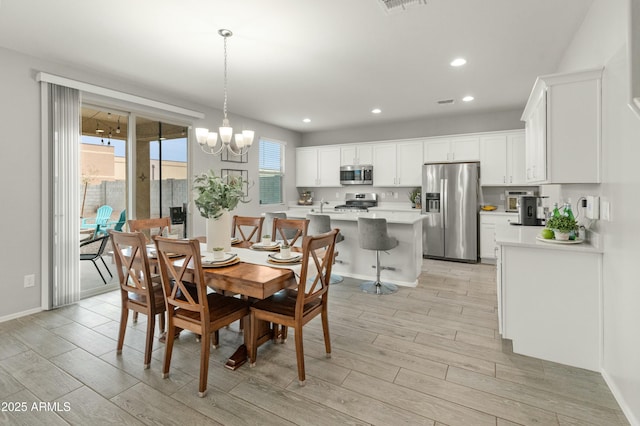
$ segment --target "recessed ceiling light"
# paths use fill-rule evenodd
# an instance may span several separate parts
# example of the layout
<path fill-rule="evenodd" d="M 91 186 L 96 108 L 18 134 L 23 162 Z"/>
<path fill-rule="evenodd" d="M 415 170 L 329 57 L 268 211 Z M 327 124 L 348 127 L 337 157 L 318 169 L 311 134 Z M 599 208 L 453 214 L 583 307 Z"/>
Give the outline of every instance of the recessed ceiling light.
<path fill-rule="evenodd" d="M 469 95 L 464 97 L 461 99 L 465 102 L 469 102 L 474 100 L 474 97 Z"/>
<path fill-rule="evenodd" d="M 304 118 L 302 121 L 305 123 L 310 123 L 311 121 L 311 119 L 309 118 Z"/>
<path fill-rule="evenodd" d="M 379 114 L 383 111 L 381 109 L 377 108 L 373 109 L 371 112 L 374 114 Z"/>
<path fill-rule="evenodd" d="M 462 58 L 455 58 L 450 64 L 451 66 L 456 67 L 462 66 L 466 64 L 466 59 Z"/>

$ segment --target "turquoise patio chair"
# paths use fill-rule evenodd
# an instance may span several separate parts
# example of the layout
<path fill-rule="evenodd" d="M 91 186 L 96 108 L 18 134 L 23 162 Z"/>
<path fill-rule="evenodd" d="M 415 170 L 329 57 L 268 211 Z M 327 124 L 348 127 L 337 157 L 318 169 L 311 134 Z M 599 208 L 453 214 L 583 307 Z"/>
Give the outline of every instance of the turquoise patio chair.
<path fill-rule="evenodd" d="M 98 224 L 102 230 L 107 229 L 107 224 L 113 211 L 112 206 L 104 205 L 99 207 L 95 218 L 83 218 L 81 224 L 81 229 L 96 229 Z M 106 232 L 102 231 L 102 232 L 106 234 Z"/>
<path fill-rule="evenodd" d="M 100 229 L 99 232 L 106 235 L 108 230 L 111 229 L 120 232 L 123 230 L 123 227 L 126 222 L 126 209 L 125 209 L 121 211 L 119 218 L 117 221 L 109 221 L 106 226 L 106 229 Z"/>

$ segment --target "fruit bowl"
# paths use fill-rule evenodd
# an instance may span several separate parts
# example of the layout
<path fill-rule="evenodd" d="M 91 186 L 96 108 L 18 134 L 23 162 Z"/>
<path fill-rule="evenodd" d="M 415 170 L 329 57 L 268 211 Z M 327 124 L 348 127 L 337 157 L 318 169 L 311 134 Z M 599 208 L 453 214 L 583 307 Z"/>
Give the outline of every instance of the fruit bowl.
<path fill-rule="evenodd" d="M 481 206 L 481 210 L 486 211 L 493 211 L 497 209 L 497 207 L 493 205 L 483 205 L 485 206 Z"/>

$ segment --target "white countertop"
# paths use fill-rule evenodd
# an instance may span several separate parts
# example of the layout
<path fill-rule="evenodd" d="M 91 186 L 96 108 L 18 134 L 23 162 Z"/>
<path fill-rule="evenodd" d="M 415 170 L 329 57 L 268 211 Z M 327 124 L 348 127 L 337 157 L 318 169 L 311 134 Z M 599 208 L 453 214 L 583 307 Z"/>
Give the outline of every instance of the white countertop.
<path fill-rule="evenodd" d="M 348 221 L 353 222 L 357 221 L 358 217 L 375 218 L 385 218 L 388 223 L 403 224 L 414 224 L 424 219 L 419 210 L 415 209 L 412 211 L 385 211 L 353 212 L 345 212 L 325 211 L 321 214 L 325 214 L 329 215 L 332 221 Z M 320 211 L 309 211 L 312 209 L 291 209 L 286 212 L 288 216 L 305 218 L 307 213 L 314 214 L 320 214 Z"/>
<path fill-rule="evenodd" d="M 519 214 L 516 212 L 509 212 L 505 211 L 504 207 L 500 207 L 495 210 L 491 211 L 489 211 L 479 210 L 480 215 L 494 215 L 498 214 L 507 215 L 512 215 L 516 216 Z"/>
<path fill-rule="evenodd" d="M 565 244 L 540 241 L 535 238 L 540 234 L 540 231 L 545 227 L 541 226 L 525 226 L 503 225 L 496 225 L 496 242 L 498 245 L 557 250 L 598 253 L 602 253 L 602 250 L 588 241 L 578 244 Z"/>

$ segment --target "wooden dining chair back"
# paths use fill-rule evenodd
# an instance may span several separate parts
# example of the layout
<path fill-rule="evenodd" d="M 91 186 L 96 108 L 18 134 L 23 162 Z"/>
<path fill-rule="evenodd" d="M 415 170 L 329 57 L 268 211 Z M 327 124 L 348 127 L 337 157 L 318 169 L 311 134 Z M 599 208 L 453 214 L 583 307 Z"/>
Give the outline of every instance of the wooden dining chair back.
<path fill-rule="evenodd" d="M 206 393 L 210 350 L 212 333 L 216 333 L 221 328 L 245 317 L 249 312 L 248 301 L 215 293 L 207 293 L 207 286 L 202 268 L 200 248 L 200 243 L 196 240 L 179 240 L 160 237 L 154 237 L 157 251 L 161 277 L 168 313 L 168 326 L 163 367 L 163 378 L 169 377 L 169 373 L 176 327 L 190 331 L 201 336 L 200 374 L 198 395 L 203 398 Z M 181 259 L 175 262 L 178 255 Z"/>
<path fill-rule="evenodd" d="M 119 232 L 109 229 L 120 284 L 121 304 L 121 317 L 117 348 L 117 353 L 121 355 L 127 326 L 129 310 L 147 315 L 147 330 L 144 360 L 144 369 L 149 368 L 151 360 L 155 327 L 155 317 L 159 317 L 160 332 L 164 332 L 166 307 L 159 276 L 151 274 L 150 263 L 148 257 L 145 236 L 140 232 Z"/>
<path fill-rule="evenodd" d="M 237 237 L 241 243 L 256 242 L 260 242 L 262 235 L 262 228 L 264 220 L 264 217 L 250 217 L 234 215 L 232 222 L 232 237 Z"/>
<path fill-rule="evenodd" d="M 309 219 L 284 219 L 275 217 L 273 220 L 272 237 L 273 240 L 282 240 L 284 244 L 294 246 L 298 240 L 306 237 L 309 223 Z"/>
<path fill-rule="evenodd" d="M 267 298 L 256 302 L 251 307 L 252 343 L 250 353 L 251 366 L 255 365 L 257 354 L 257 346 L 258 320 L 270 322 L 284 326 L 294 328 L 299 384 L 304 385 L 305 375 L 302 327 L 315 317 L 321 315 L 323 332 L 327 357 L 331 355 L 331 348 L 329 332 L 327 304 L 331 270 L 336 238 L 339 230 L 335 229 L 327 233 L 304 237 L 302 248 L 302 265 L 297 289 L 286 289 Z"/>
<path fill-rule="evenodd" d="M 142 231 L 146 237 L 147 241 L 151 242 L 153 236 L 159 235 L 161 236 L 167 233 L 171 232 L 171 222 L 170 217 L 163 217 L 159 218 L 139 219 L 132 219 L 127 221 L 130 232 Z"/>

